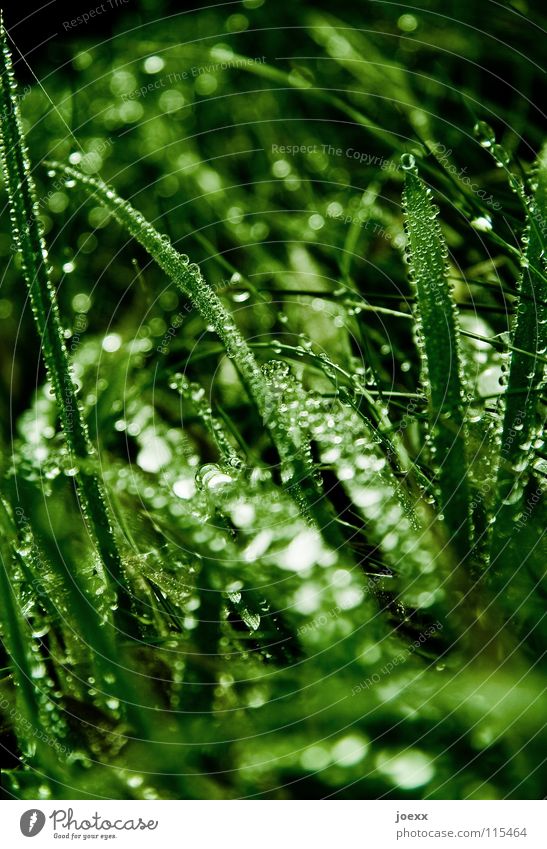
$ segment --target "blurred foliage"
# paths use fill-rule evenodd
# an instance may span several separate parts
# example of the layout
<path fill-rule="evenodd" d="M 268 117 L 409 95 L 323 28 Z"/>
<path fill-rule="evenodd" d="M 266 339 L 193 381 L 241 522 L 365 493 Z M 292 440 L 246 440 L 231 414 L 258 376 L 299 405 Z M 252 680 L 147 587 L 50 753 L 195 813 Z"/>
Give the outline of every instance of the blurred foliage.
<path fill-rule="evenodd" d="M 21 798 L 540 798 L 546 793 L 542 779 L 545 526 L 542 410 L 545 267 L 527 272 L 525 230 L 544 220 L 545 209 L 531 200 L 544 126 L 533 93 L 541 81 L 539 26 L 526 4 L 432 3 L 299 3 L 286 7 L 256 0 L 184 13 L 158 0 L 140 0 L 68 29 L 58 19 L 58 35 L 36 59 L 21 60 L 12 44 L 19 100 L 66 346 L 92 447 L 88 468 L 102 479 L 131 602 L 108 581 L 80 507 L 53 391 L 48 381 L 5 205 L 1 214 L 0 360 L 2 624 L 1 699 L 6 794 Z M 406 262 L 409 246 L 400 196 L 410 153 L 441 214 L 420 206 L 441 226 L 429 255 L 447 311 L 456 303 L 462 408 L 437 423 L 416 332 L 421 314 Z M 108 182 L 164 236 L 165 242 L 195 262 L 241 330 L 260 369 L 270 403 L 261 409 L 242 381 L 215 328 L 139 243 L 125 232 L 106 201 L 48 162 L 53 159 Z M 513 502 L 510 556 L 489 559 L 491 525 L 496 516 L 506 380 L 519 309 L 533 297 L 538 333 L 521 355 L 535 363 L 529 384 L 510 386 L 526 398 L 529 446 L 512 452 L 509 476 L 519 484 Z M 453 541 L 454 509 L 446 522 L 438 476 L 453 422 L 464 422 L 473 546 L 464 558 Z M 297 457 L 311 470 L 319 504 L 303 503 L 294 484 Z M 280 452 L 275 430 L 290 435 L 295 455 Z"/>

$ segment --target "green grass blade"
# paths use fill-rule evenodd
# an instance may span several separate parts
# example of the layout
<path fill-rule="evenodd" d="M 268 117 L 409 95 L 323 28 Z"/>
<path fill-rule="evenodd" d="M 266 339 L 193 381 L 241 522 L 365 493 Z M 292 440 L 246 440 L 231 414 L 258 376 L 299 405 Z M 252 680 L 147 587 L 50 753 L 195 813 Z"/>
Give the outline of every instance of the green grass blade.
<path fill-rule="evenodd" d="M 261 415 L 268 407 L 267 388 L 259 366 L 232 317 L 203 277 L 197 264 L 189 262 L 188 257 L 179 253 L 171 244 L 168 237 L 161 234 L 147 221 L 143 215 L 116 194 L 111 188 L 101 181 L 83 174 L 74 168 L 53 162 L 48 164 L 54 169 L 63 173 L 67 178 L 77 182 L 104 205 L 118 222 L 139 242 L 190 301 L 204 320 L 213 325 L 229 356 L 235 363 Z"/>
<path fill-rule="evenodd" d="M 13 551 L 8 539 L 13 536 L 9 516 L 3 503 L 0 498 L 0 620 L 2 624 L 2 640 L 12 662 L 13 677 L 17 694 L 14 724 L 23 751 L 42 767 L 51 778 L 58 774 L 58 764 L 53 750 L 48 741 L 54 739 L 55 733 L 52 727 L 48 728 L 45 718 L 44 705 L 47 699 L 43 677 L 42 655 L 33 650 L 37 648 L 29 632 L 29 628 L 21 611 L 21 605 L 12 583 L 14 562 Z"/>
<path fill-rule="evenodd" d="M 85 423 L 82 417 L 71 372 L 55 291 L 52 283 L 47 251 L 39 218 L 39 213 L 31 167 L 20 116 L 13 65 L 3 22 L 0 18 L 0 151 L 3 173 L 9 199 L 14 240 L 22 258 L 22 271 L 28 287 L 33 312 L 46 366 L 55 394 L 66 441 L 70 469 L 74 470 L 79 498 L 91 532 L 97 544 L 105 569 L 115 583 L 122 583 L 122 565 L 101 485 L 96 475 L 88 469 L 92 451 Z"/>
<path fill-rule="evenodd" d="M 423 360 L 424 380 L 429 407 L 430 434 L 440 506 L 459 553 L 463 555 L 469 552 L 471 540 L 470 502 L 467 474 L 464 415 L 457 320 L 456 310 L 447 274 L 446 245 L 437 219 L 438 211 L 432 201 L 430 192 L 418 174 L 413 157 L 406 154 L 402 161 L 405 172 L 405 187 L 403 196 L 408 242 L 408 257 L 411 279 L 416 291 L 415 313 L 418 329 L 418 338 Z"/>
<path fill-rule="evenodd" d="M 235 469 L 240 468 L 243 464 L 243 458 L 237 453 L 228 436 L 223 425 L 215 416 L 206 396 L 204 388 L 197 383 L 188 381 L 181 372 L 173 376 L 170 386 L 178 391 L 182 399 L 188 402 L 193 408 L 211 438 L 216 445 L 222 462 Z"/>
<path fill-rule="evenodd" d="M 269 431 L 290 480 L 289 488 L 300 507 L 315 520 L 327 539 L 334 545 L 340 544 L 333 519 L 325 506 L 309 465 L 293 441 L 276 410 L 276 400 L 254 355 L 231 315 L 203 276 L 199 267 L 175 249 L 167 236 L 161 234 L 128 202 L 122 199 L 110 186 L 75 169 L 57 162 L 50 162 L 49 166 L 85 188 L 89 194 L 103 204 L 113 216 L 146 250 L 192 304 L 206 323 L 213 326 L 227 353 L 236 367 L 262 419 Z"/>
<path fill-rule="evenodd" d="M 285 87 L 299 90 L 316 99 L 335 108 L 348 117 L 356 124 L 363 127 L 375 137 L 387 143 L 395 150 L 401 150 L 402 145 L 397 136 L 378 124 L 363 112 L 347 102 L 336 94 L 317 86 L 310 86 L 309 82 L 301 75 L 289 73 L 264 61 L 260 62 L 252 61 L 249 57 L 230 52 L 230 59 L 245 71 L 258 77 Z M 213 48 L 210 52 L 211 61 L 221 61 L 227 57 L 222 48 Z"/>
<path fill-rule="evenodd" d="M 71 639 L 80 640 L 79 629 L 85 628 L 81 658 L 85 657 L 97 683 L 97 701 L 102 702 L 102 709 L 108 713 L 113 699 L 120 704 L 120 710 L 129 721 L 133 731 L 141 736 L 150 735 L 151 726 L 147 719 L 148 712 L 140 709 L 141 704 L 146 704 L 147 692 L 141 678 L 137 679 L 129 665 L 127 656 L 116 643 L 116 631 L 104 628 L 105 606 L 100 610 L 94 589 L 78 569 L 71 570 L 55 550 L 49 558 L 37 545 L 29 526 L 25 526 L 24 535 L 18 534 L 14 521 L 0 496 L 0 620 L 4 629 L 6 647 L 12 660 L 23 721 L 14 723 L 21 747 L 27 747 L 30 739 L 26 735 L 32 731 L 32 741 L 36 741 L 36 757 L 53 778 L 60 768 L 56 756 L 53 701 L 45 691 L 44 679 L 40 678 L 36 686 L 33 682 L 33 668 L 39 666 L 40 655 L 32 650 L 37 648 L 29 632 L 30 626 L 21 612 L 23 604 L 10 577 L 18 567 L 32 599 L 36 599 L 38 587 L 40 604 L 44 606 L 46 617 L 64 645 L 68 646 Z M 59 670 L 57 658 L 49 651 L 49 660 L 64 680 L 70 680 L 76 671 L 71 664 L 63 664 Z M 39 742 L 50 739 L 50 743 L 39 746 Z M 69 767 L 63 763 L 64 778 Z M 76 682 L 82 673 L 76 672 Z M 63 743 L 62 733 L 57 743 Z"/>
<path fill-rule="evenodd" d="M 528 202 L 526 233 L 524 237 L 525 251 L 519 285 L 519 299 L 516 311 L 516 318 L 511 341 L 513 346 L 510 356 L 508 379 L 504 396 L 505 404 L 497 480 L 496 502 L 494 510 L 494 522 L 491 545 L 491 564 L 499 568 L 496 562 L 509 542 L 522 509 L 522 498 L 531 467 L 530 459 L 534 442 L 541 434 L 543 425 L 538 412 L 538 394 L 546 384 L 543 356 L 547 348 L 547 285 L 545 277 L 547 206 L 547 144 L 541 151 L 532 180 L 534 194 Z"/>

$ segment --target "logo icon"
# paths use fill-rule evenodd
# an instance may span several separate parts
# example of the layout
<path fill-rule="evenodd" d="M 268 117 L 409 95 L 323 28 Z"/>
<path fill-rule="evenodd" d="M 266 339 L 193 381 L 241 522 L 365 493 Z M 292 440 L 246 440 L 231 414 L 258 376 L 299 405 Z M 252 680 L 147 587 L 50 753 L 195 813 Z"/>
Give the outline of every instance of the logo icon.
<path fill-rule="evenodd" d="M 33 837 L 40 833 L 45 824 L 46 818 L 43 812 L 37 809 L 30 809 L 23 813 L 20 819 L 20 828 L 23 835 L 29 837 Z"/>

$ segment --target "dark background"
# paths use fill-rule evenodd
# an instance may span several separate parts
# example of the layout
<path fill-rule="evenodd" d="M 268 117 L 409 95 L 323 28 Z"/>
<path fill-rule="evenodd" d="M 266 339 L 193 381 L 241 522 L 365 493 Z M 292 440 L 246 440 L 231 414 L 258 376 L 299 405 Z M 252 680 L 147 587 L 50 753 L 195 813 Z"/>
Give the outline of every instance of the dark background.
<path fill-rule="evenodd" d="M 300 21 L 306 8 L 328 12 L 354 26 L 376 24 L 384 18 L 387 25 L 405 12 L 430 13 L 436 17 L 439 29 L 457 27 L 461 22 L 464 36 L 468 26 L 505 43 L 510 51 L 518 51 L 540 70 L 544 67 L 545 44 L 544 31 L 547 20 L 539 4 L 519 2 L 512 4 L 493 2 L 434 2 L 399 4 L 374 2 L 368 0 L 333 2 L 329 0 L 305 0 L 291 4 L 265 2 L 260 8 L 252 10 L 252 16 L 258 23 L 263 16 L 269 27 L 278 22 L 280 29 Z M 113 8 L 78 27 L 68 30 L 62 25 L 101 5 L 94 0 L 49 0 L 45 3 L 8 1 L 2 4 L 6 22 L 16 45 L 35 69 L 44 67 L 44 63 L 61 61 L 71 56 L 73 40 L 97 40 L 170 15 L 186 14 L 212 4 L 185 3 L 166 0 L 112 0 Z M 483 53 L 480 57 L 481 66 L 504 73 L 495 50 L 490 57 Z M 242 3 L 236 1 L 218 4 L 226 13 L 247 11 Z M 498 96 L 503 97 L 503 83 L 500 79 Z M 518 80 L 514 78 L 513 83 L 518 86 Z M 108 0 L 103 3 L 108 8 Z"/>

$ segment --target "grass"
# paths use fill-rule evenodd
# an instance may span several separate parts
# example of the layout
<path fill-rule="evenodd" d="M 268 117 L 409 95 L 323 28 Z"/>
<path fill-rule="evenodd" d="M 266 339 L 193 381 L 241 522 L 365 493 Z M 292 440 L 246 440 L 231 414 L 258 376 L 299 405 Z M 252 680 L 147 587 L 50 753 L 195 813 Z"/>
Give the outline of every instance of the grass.
<path fill-rule="evenodd" d="M 459 94 L 442 80 L 413 25 L 427 40 L 448 36 L 427 13 L 361 22 L 302 7 L 292 44 L 295 58 L 284 61 L 274 10 L 253 5 L 267 57 L 252 56 L 252 36 L 220 8 L 187 17 L 184 43 L 165 42 L 165 23 L 150 24 L 145 37 L 127 25 L 108 53 L 85 44 L 69 46 L 78 90 L 62 72 L 47 86 L 18 97 L 8 38 L 3 27 L 0 75 L 2 168 L 8 203 L 0 249 L 8 258 L 0 307 L 11 369 L 1 373 L 0 402 L 8 423 L 1 436 L 0 521 L 1 710 L 6 794 L 18 798 L 538 798 L 544 795 L 541 778 L 544 617 L 546 274 L 545 262 L 546 156 L 537 115 L 524 115 L 521 96 L 481 91 L 481 78 L 471 73 Z M 534 78 L 523 60 L 497 46 L 492 64 L 517 63 L 527 92 Z M 447 32 L 456 45 L 463 34 L 486 57 L 485 37 L 452 23 Z M 28 286 L 35 340 L 22 352 L 17 326 L 31 333 L 21 282 Z M 457 60 L 446 56 L 444 80 L 458 78 Z M 386 26 L 398 40 L 396 51 L 381 34 Z M 455 123 L 441 119 L 449 104 Z"/>
<path fill-rule="evenodd" d="M 530 195 L 519 181 L 514 187 L 523 199 L 527 214 L 526 229 L 522 239 L 523 243 L 519 292 L 512 338 L 514 349 L 511 353 L 508 368 L 507 385 L 498 465 L 497 500 L 494 515 L 495 519 L 491 553 L 491 562 L 494 568 L 501 568 L 504 562 L 510 567 L 510 558 L 503 555 L 506 547 L 511 558 L 515 556 L 513 535 L 510 530 L 520 517 L 524 492 L 528 483 L 532 458 L 532 447 L 541 447 L 543 436 L 542 420 L 537 416 L 537 393 L 543 390 L 545 378 L 545 364 L 540 358 L 547 350 L 547 281 L 545 275 L 545 211 L 547 199 L 547 148 L 543 147 L 531 180 Z"/>
<path fill-rule="evenodd" d="M 424 390 L 428 400 L 433 458 L 435 463 L 435 478 L 438 482 L 437 500 L 453 539 L 454 544 L 465 558 L 471 547 L 469 496 L 467 474 L 466 441 L 457 314 L 448 279 L 448 250 L 436 219 L 438 214 L 431 200 L 431 194 L 417 173 L 414 157 L 407 154 L 404 167 L 406 171 L 404 204 L 406 215 L 410 272 L 416 287 L 415 315 L 418 344 L 421 348 L 425 374 Z"/>
<path fill-rule="evenodd" d="M 2 130 L 1 143 L 2 168 L 9 200 L 15 246 L 22 258 L 22 272 L 27 284 L 37 330 L 41 340 L 42 352 L 57 402 L 66 442 L 65 470 L 68 475 L 76 478 L 81 505 L 99 549 L 105 569 L 112 580 L 118 584 L 122 579 L 122 567 L 99 478 L 92 468 L 92 450 L 77 398 L 51 275 L 48 254 L 42 232 L 32 175 L 21 122 L 10 51 L 4 26 L 0 19 L 0 65 Z"/>

